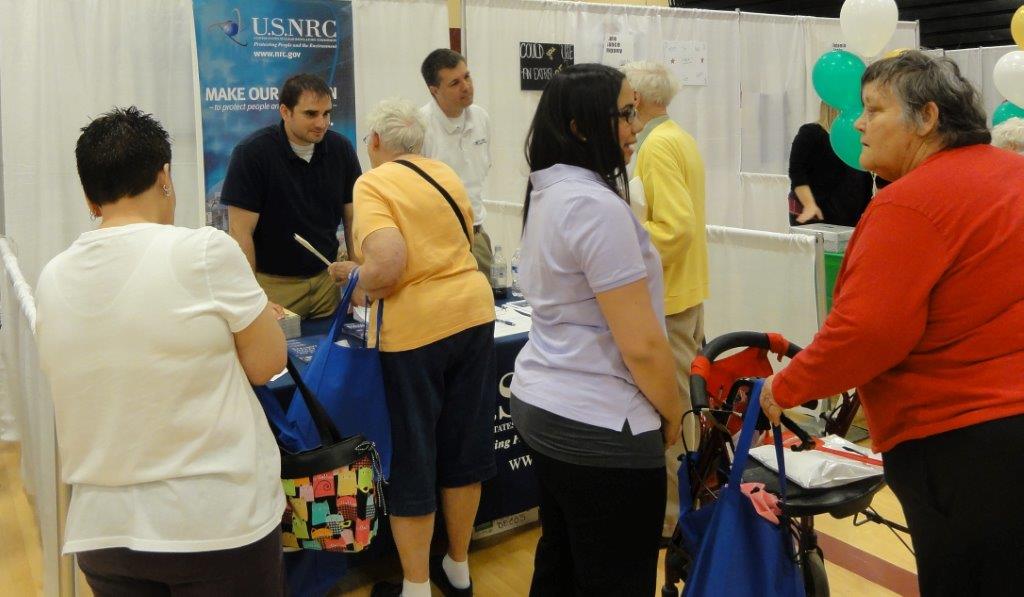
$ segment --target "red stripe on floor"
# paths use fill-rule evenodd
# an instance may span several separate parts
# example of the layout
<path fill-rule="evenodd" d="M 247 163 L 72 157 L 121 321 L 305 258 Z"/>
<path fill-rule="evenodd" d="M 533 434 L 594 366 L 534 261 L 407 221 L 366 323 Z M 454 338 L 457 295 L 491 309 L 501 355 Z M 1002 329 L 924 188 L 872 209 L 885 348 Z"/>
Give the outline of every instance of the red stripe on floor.
<path fill-rule="evenodd" d="M 916 574 L 857 548 L 845 542 L 818 531 L 818 543 L 824 553 L 825 560 L 841 567 L 871 582 L 903 596 L 912 597 L 920 597 Z"/>

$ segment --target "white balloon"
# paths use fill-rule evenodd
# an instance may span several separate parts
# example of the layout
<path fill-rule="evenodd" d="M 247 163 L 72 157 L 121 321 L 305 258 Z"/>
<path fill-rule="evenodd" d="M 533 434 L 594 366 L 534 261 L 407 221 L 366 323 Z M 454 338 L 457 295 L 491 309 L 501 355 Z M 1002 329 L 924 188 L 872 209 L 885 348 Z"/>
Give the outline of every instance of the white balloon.
<path fill-rule="evenodd" d="M 1006 99 L 1017 105 L 1024 105 L 1024 51 L 1018 50 L 1009 52 L 1000 58 L 994 68 L 993 77 L 996 88 Z"/>
<path fill-rule="evenodd" d="M 845 0 L 840 12 L 840 25 L 849 47 L 866 57 L 875 56 L 882 50 L 892 37 L 897 27 L 898 11 L 895 0 Z"/>

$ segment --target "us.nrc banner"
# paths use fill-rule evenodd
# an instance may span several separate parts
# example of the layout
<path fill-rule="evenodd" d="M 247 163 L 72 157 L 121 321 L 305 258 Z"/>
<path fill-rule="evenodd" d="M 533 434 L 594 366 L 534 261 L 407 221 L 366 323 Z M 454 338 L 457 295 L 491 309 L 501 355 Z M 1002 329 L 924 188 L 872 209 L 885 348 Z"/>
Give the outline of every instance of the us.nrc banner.
<path fill-rule="evenodd" d="M 318 75 L 326 81 L 334 96 L 331 128 L 355 141 L 355 106 L 353 82 L 352 9 L 350 0 L 193 0 L 197 49 L 207 224 L 226 230 L 226 212 L 218 200 L 231 153 L 236 144 L 254 131 L 280 121 L 278 91 L 285 80 L 294 74 L 307 73 Z"/>

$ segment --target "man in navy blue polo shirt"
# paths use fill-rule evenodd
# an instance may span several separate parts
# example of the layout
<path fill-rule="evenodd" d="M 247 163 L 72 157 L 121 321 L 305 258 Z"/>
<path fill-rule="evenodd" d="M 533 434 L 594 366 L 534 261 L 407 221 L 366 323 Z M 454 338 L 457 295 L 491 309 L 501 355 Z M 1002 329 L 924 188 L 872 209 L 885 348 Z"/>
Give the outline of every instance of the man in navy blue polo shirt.
<path fill-rule="evenodd" d="M 238 144 L 232 153 L 220 199 L 228 207 L 229 233 L 240 245 L 270 301 L 299 314 L 302 318 L 326 316 L 333 313 L 339 301 L 337 286 L 323 263 L 292 238 L 297 232 L 330 260 L 338 259 L 339 243 L 336 232 L 340 221 L 344 223 L 346 249 L 351 256 L 352 188 L 361 171 L 352 143 L 343 136 L 329 129 L 333 104 L 330 90 L 323 80 L 313 75 L 301 74 L 288 78 L 279 92 L 281 122 L 257 131 Z"/>

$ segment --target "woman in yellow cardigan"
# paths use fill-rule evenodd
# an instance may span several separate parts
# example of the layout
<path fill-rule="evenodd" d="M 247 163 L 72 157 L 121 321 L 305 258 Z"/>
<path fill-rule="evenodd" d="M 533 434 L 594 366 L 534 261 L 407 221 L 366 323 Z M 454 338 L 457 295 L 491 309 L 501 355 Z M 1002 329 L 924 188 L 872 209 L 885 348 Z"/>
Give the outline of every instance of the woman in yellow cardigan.
<path fill-rule="evenodd" d="M 633 62 L 621 68 L 637 94 L 636 107 L 644 127 L 638 137 L 635 176 L 641 181 L 646 205 L 641 220 L 661 258 L 664 273 L 666 328 L 676 362 L 677 381 L 685 412 L 691 409 L 689 394 L 689 368 L 703 340 L 703 302 L 708 296 L 708 269 L 705 224 L 705 168 L 695 139 L 668 116 L 667 108 L 680 87 L 663 64 L 651 62 Z M 685 447 L 694 451 L 698 435 L 695 419 L 683 416 L 683 441 L 666 454 L 669 482 L 665 535 L 670 535 L 678 512 L 678 498 L 675 480 L 679 456 Z"/>

